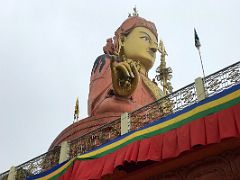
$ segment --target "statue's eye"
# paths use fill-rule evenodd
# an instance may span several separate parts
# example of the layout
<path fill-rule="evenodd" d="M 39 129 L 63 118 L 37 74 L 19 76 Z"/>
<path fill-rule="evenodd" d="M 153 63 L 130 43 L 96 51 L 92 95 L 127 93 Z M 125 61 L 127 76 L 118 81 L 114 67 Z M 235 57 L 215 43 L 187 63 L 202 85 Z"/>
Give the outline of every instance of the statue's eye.
<path fill-rule="evenodd" d="M 139 38 L 146 40 L 144 41 L 146 41 L 150 42 L 150 38 L 147 36 L 143 36 Z"/>

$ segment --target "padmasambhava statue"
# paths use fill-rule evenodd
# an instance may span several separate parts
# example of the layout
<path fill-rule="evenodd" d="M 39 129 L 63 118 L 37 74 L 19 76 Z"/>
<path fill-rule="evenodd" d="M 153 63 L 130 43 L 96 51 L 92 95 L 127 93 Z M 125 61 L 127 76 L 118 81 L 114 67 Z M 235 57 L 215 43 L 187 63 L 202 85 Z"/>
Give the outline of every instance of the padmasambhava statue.
<path fill-rule="evenodd" d="M 132 16 L 125 20 L 122 24 L 116 31 L 114 37 L 107 40 L 107 44 L 103 49 L 105 54 L 98 57 L 94 64 L 91 75 L 89 96 L 88 103 L 88 111 L 90 116 L 101 114 L 109 112 L 116 113 L 130 112 L 137 109 L 158 99 L 163 96 L 163 94 L 156 84 L 151 81 L 148 77 L 148 72 L 153 66 L 158 48 L 158 37 L 156 28 L 153 23 L 138 16 Z"/>
<path fill-rule="evenodd" d="M 61 132 L 51 145 L 50 149 L 61 144 L 61 142 L 68 140 L 69 141 L 75 139 L 84 134 L 93 130 L 102 125 L 117 119 L 121 113 L 127 112 L 131 112 L 162 97 L 163 94 L 154 82 L 151 81 L 148 77 L 148 72 L 151 68 L 153 66 L 158 48 L 158 39 L 156 27 L 153 23 L 135 15 L 125 20 L 121 26 L 117 30 L 113 39 L 107 39 L 107 45 L 103 48 L 105 54 L 98 57 L 94 64 L 91 75 L 88 105 L 89 117 L 88 117 L 78 122 L 79 112 L 78 108 L 75 109 L 75 119 L 77 122 L 71 125 Z M 75 106 L 78 107 L 78 100 Z"/>

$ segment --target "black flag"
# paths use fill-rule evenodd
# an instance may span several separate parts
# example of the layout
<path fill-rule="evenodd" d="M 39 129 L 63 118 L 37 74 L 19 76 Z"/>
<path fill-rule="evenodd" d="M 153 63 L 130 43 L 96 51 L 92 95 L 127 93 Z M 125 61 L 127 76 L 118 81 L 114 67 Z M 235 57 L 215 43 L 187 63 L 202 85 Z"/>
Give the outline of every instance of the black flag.
<path fill-rule="evenodd" d="M 196 29 L 194 27 L 194 31 L 195 43 L 196 48 L 198 48 L 199 49 L 201 45 L 200 42 Z"/>

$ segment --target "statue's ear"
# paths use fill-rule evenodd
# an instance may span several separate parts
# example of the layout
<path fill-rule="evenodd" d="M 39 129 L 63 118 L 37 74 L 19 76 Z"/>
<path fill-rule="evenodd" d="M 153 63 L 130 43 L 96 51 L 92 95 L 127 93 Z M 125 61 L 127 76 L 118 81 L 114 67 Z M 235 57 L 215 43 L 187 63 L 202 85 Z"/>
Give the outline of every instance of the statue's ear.
<path fill-rule="evenodd" d="M 118 40 L 119 46 L 120 47 L 124 46 L 126 38 L 126 36 L 120 36 Z"/>
<path fill-rule="evenodd" d="M 119 55 L 121 50 L 124 45 L 126 37 L 124 36 L 119 36 L 118 39 L 117 44 L 118 42 L 117 47 L 117 51 L 116 49 L 115 54 Z"/>
<path fill-rule="evenodd" d="M 119 36 L 118 39 L 117 44 L 118 42 L 117 49 L 115 52 L 118 56 L 119 55 L 121 50 L 124 45 L 124 43 L 123 36 Z"/>

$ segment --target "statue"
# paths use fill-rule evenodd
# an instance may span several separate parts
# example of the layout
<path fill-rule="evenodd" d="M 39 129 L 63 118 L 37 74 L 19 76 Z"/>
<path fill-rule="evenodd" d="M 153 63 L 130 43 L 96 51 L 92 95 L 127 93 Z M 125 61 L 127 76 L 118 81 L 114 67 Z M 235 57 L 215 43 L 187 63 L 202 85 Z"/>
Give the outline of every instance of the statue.
<path fill-rule="evenodd" d="M 116 113 L 130 112 L 137 109 L 158 99 L 163 96 L 163 92 L 159 89 L 157 85 L 148 78 L 148 72 L 153 66 L 158 48 L 158 34 L 155 25 L 151 22 L 139 17 L 135 10 L 133 14 L 128 17 L 116 31 L 114 37 L 107 40 L 107 45 L 103 48 L 104 52 L 104 55 L 99 56 L 96 60 L 93 67 L 91 75 L 89 96 L 88 103 L 88 112 L 90 116 L 96 115 L 109 112 Z"/>
<path fill-rule="evenodd" d="M 107 44 L 103 47 L 104 54 L 99 56 L 94 63 L 91 74 L 88 102 L 88 111 L 89 117 L 79 120 L 79 113 L 78 104 L 76 101 L 75 115 L 75 119 L 74 123 L 63 130 L 53 142 L 50 148 L 51 149 L 58 145 L 62 142 L 67 140 L 70 141 L 97 128 L 102 125 L 107 124 L 117 119 L 123 112 L 131 112 L 144 106 L 164 96 L 163 93 L 158 87 L 156 83 L 151 81 L 148 77 L 148 72 L 151 68 L 153 66 L 158 48 L 158 37 L 155 25 L 151 22 L 140 17 L 135 9 L 133 14 L 128 17 L 116 31 L 114 37 L 107 40 Z M 118 124 L 117 126 L 112 129 L 118 129 Z M 105 131 L 113 131 L 109 129 Z M 119 128 L 118 130 L 113 132 L 119 132 Z"/>

